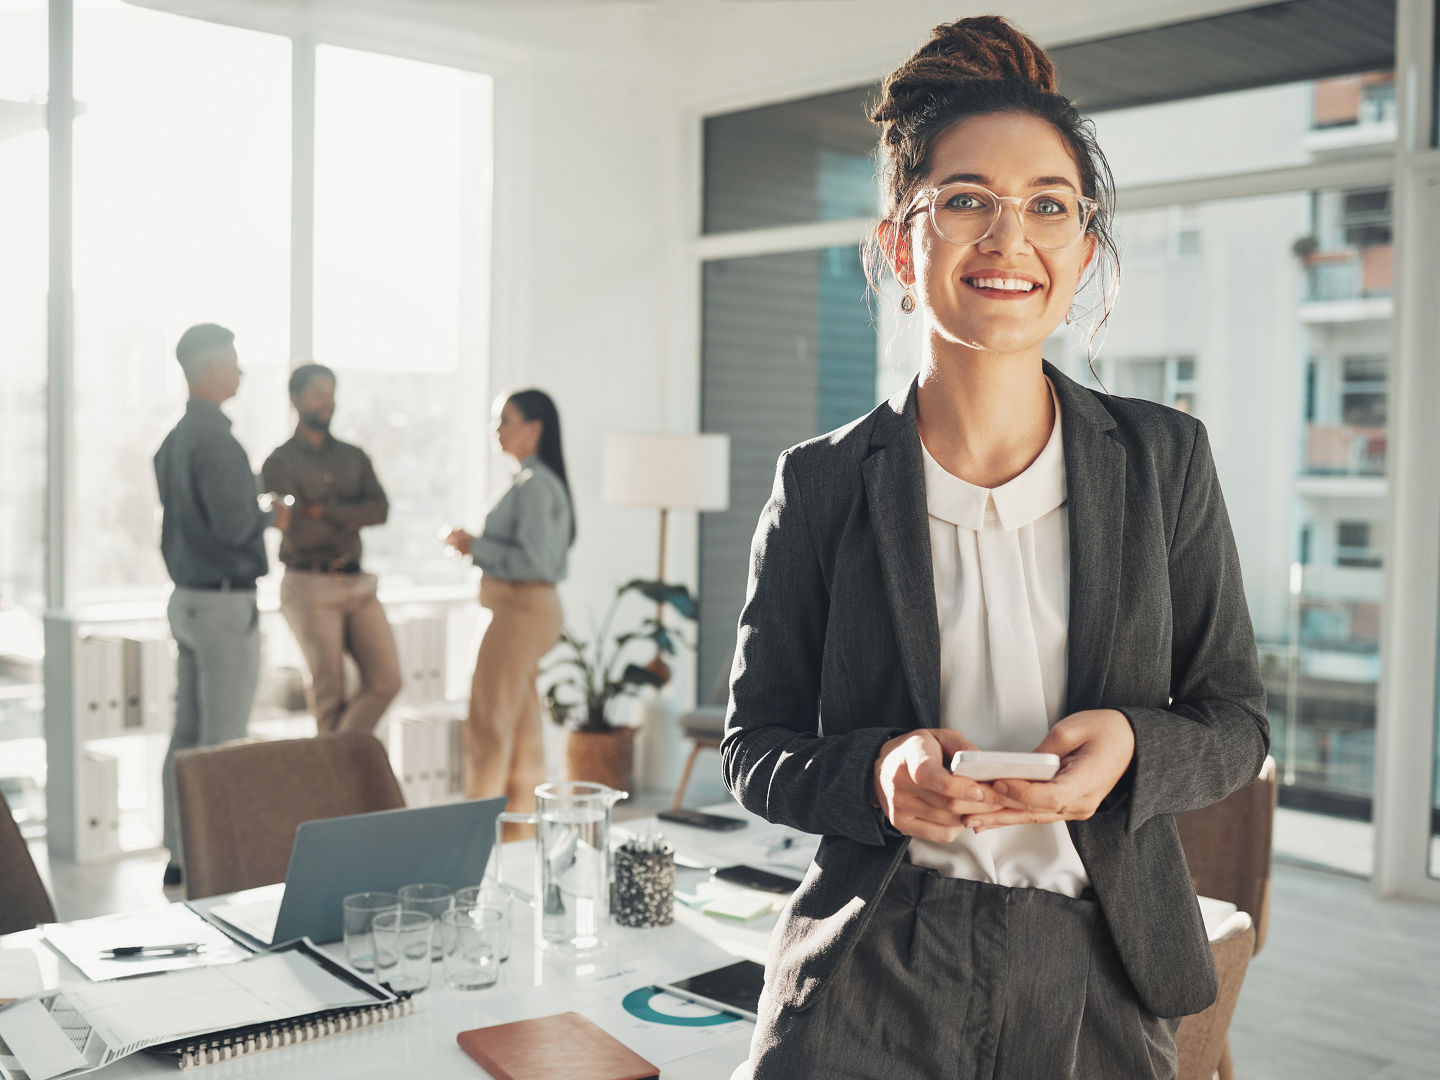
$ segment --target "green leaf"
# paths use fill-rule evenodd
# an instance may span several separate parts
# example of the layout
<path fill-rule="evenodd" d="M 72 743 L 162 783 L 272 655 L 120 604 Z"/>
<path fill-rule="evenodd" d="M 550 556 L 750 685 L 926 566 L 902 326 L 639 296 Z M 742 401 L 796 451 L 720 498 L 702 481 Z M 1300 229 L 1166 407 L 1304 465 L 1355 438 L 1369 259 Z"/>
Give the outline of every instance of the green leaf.
<path fill-rule="evenodd" d="M 697 616 L 697 606 L 686 586 L 650 580 L 635 579 L 622 586 L 620 592 L 635 591 L 655 603 L 668 605 L 683 617 L 694 620 Z"/>
<path fill-rule="evenodd" d="M 675 656 L 675 648 L 670 633 L 662 626 L 656 624 L 647 636 L 654 641 L 661 652 L 667 655 Z"/>
<path fill-rule="evenodd" d="M 624 669 L 620 680 L 622 684 L 659 687 L 664 685 L 664 681 L 659 676 L 647 669 L 638 665 L 630 664 Z"/>

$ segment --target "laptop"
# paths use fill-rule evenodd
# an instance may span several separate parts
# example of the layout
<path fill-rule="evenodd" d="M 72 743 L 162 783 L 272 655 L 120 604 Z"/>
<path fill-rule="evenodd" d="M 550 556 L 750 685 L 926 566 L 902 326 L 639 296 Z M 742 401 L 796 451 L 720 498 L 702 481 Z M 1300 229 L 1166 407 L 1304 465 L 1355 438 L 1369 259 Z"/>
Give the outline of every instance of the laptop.
<path fill-rule="evenodd" d="M 394 892 L 409 883 L 445 883 L 456 889 L 480 883 L 495 839 L 495 824 L 507 801 L 503 796 L 432 806 L 389 810 L 304 822 L 298 828 L 284 883 L 188 902 L 193 910 L 254 947 L 265 948 L 304 936 L 322 944 L 343 937 L 342 899 L 349 894 L 368 891 Z"/>

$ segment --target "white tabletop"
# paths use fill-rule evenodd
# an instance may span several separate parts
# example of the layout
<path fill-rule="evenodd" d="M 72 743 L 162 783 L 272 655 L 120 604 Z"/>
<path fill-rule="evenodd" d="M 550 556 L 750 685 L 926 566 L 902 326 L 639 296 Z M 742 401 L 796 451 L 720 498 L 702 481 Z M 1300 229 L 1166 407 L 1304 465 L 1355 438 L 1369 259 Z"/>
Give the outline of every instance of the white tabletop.
<path fill-rule="evenodd" d="M 714 1011 L 664 995 L 645 1002 L 651 984 L 695 974 L 739 957 L 763 960 L 775 913 L 740 924 L 716 919 L 677 902 L 673 925 L 645 931 L 612 926 L 607 948 L 579 956 L 533 949 L 530 910 L 517 901 L 511 954 L 495 987 L 467 994 L 446 989 L 438 963 L 429 988 L 417 996 L 415 1014 L 368 1027 L 204 1067 L 204 1077 L 222 1080 L 243 1076 L 324 1080 L 414 1077 L 474 1080 L 489 1075 L 457 1046 L 456 1035 L 471 1028 L 569 1010 L 579 1011 L 662 1068 L 662 1075 L 707 1080 L 725 1079 L 746 1056 L 753 1024 L 736 1018 L 705 1027 L 682 1026 L 644 1018 L 646 1005 L 665 1018 L 715 1017 Z M 733 834 L 717 834 L 665 823 L 663 829 L 681 853 L 694 859 L 703 851 L 716 863 L 733 862 L 739 835 L 766 846 L 787 833 L 754 818 L 748 828 Z M 47 945 L 38 929 L 0 938 L 0 948 L 30 950 L 38 960 L 45 988 L 84 978 L 77 969 Z M 176 1076 L 174 1063 L 142 1052 L 91 1074 L 103 1080 Z M 506 844 L 502 852 L 506 876 L 522 880 L 534 861 L 533 841 Z M 647 832 L 661 826 L 653 817 L 617 824 L 618 833 Z M 630 999 L 642 1016 L 626 1011 L 625 998 Z M 749 818 L 737 806 L 725 812 Z M 325 947 L 340 956 L 341 944 Z"/>

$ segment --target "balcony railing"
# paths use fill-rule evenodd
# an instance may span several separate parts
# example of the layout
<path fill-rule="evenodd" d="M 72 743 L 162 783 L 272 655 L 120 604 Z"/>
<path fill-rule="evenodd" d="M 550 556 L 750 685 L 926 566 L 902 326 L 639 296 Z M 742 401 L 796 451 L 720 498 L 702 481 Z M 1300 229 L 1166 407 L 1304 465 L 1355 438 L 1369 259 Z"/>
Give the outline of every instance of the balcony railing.
<path fill-rule="evenodd" d="M 1310 424 L 1306 432 L 1305 461 L 1304 470 L 1307 475 L 1372 477 L 1386 475 L 1387 434 L 1385 428 L 1330 424 Z"/>
<path fill-rule="evenodd" d="M 1306 300 L 1312 302 L 1337 301 L 1389 296 L 1392 288 L 1392 245 L 1386 244 L 1367 247 L 1314 253 L 1305 257 L 1306 283 Z"/>

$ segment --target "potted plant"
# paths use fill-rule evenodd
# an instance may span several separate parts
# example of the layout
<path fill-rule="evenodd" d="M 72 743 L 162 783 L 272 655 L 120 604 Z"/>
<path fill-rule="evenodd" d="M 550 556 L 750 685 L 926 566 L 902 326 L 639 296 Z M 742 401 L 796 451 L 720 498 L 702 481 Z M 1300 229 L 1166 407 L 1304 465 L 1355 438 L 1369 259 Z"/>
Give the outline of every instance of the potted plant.
<path fill-rule="evenodd" d="M 694 621 L 698 611 L 686 586 L 636 579 L 619 586 L 593 639 L 585 642 L 567 627 L 562 633 L 558 657 L 546 665 L 545 701 L 553 719 L 569 728 L 566 751 L 568 778 L 602 783 L 619 790 L 629 790 L 632 780 L 634 727 L 616 722 L 614 704 L 646 687 L 662 687 L 669 679 L 670 669 L 664 658 L 675 655 L 678 643 L 694 647 L 674 629 L 665 625 L 664 614 L 667 607 L 685 620 Z M 632 628 L 612 635 L 612 626 L 623 599 L 632 594 L 656 604 L 655 612 Z M 655 652 L 648 662 L 639 662 L 650 648 Z"/>

